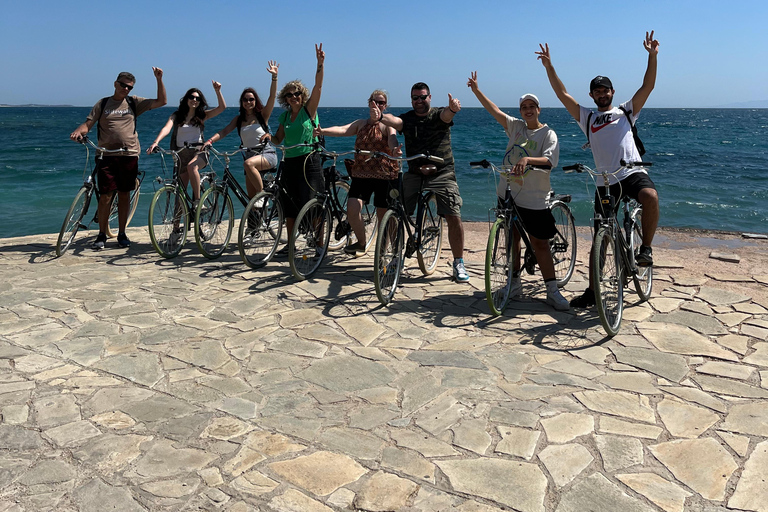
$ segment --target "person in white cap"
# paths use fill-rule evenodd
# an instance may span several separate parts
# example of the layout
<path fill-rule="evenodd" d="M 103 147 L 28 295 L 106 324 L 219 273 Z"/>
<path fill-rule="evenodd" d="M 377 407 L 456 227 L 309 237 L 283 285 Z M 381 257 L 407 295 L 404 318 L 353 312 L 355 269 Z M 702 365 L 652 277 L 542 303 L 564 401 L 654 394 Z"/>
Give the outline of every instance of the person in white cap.
<path fill-rule="evenodd" d="M 557 286 L 553 261 L 548 241 L 556 235 L 555 221 L 548 207 L 546 200 L 550 190 L 550 167 L 557 166 L 559 155 L 559 142 L 554 130 L 539 121 L 541 111 L 538 97 L 529 93 L 522 96 L 518 102 L 522 120 L 506 114 L 479 90 L 476 71 L 471 73 L 467 84 L 483 106 L 502 126 L 509 138 L 502 167 L 513 172 L 498 183 L 497 190 L 500 206 L 504 200 L 508 183 L 523 224 L 528 234 L 547 289 L 546 302 L 561 311 L 569 310 L 569 303 L 562 295 Z M 520 275 L 520 235 L 517 230 L 513 228 L 513 280 L 509 297 L 517 296 L 522 290 Z"/>
<path fill-rule="evenodd" d="M 556 73 L 552 64 L 548 45 L 540 45 L 540 51 L 536 52 L 546 71 L 551 86 L 559 99 L 587 136 L 598 171 L 618 172 L 609 179 L 610 195 L 619 199 L 615 204 L 618 210 L 622 198 L 628 196 L 638 201 L 642 206 L 642 242 L 636 262 L 640 266 L 651 266 L 653 262 L 651 246 L 659 218 L 659 200 L 655 185 L 643 167 L 625 168 L 620 162 L 640 162 L 642 154 L 634 137 L 633 128 L 640 112 L 655 86 L 659 43 L 652 32 L 647 32 L 643 44 L 648 54 L 648 62 L 642 85 L 630 100 L 614 108 L 613 104 L 614 90 L 611 82 L 606 76 L 597 76 L 590 83 L 590 95 L 597 107 L 597 113 L 580 105 L 568 92 Z M 595 297 L 591 282 L 592 274 L 590 270 L 590 284 L 583 294 L 573 299 L 570 304 L 573 308 L 585 308 L 595 305 Z M 601 185 L 595 195 L 595 212 L 602 213 L 599 193 L 604 193 Z"/>

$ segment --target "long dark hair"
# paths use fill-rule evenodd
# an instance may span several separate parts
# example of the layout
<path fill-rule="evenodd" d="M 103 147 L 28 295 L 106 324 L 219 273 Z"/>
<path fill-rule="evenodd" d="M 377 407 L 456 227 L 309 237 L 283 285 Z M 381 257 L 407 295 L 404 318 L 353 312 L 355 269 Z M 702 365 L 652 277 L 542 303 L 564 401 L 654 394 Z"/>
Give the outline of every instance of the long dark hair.
<path fill-rule="evenodd" d="M 258 121 L 262 126 L 266 126 L 266 123 L 261 113 L 264 107 L 264 106 L 254 88 L 248 87 L 242 91 L 239 101 L 239 115 L 237 124 L 238 128 L 246 121 L 247 112 L 243 105 L 244 96 L 248 93 L 254 94 L 255 99 L 255 105 L 254 112 Z"/>
<path fill-rule="evenodd" d="M 188 98 L 195 92 L 199 95 L 200 99 L 190 122 L 191 125 L 198 126 L 202 129 L 204 128 L 204 121 L 206 116 L 205 112 L 208 106 L 207 102 L 203 93 L 198 88 L 190 88 L 180 100 L 179 108 L 174 113 L 175 122 L 179 125 L 183 124 L 189 112 Z"/>

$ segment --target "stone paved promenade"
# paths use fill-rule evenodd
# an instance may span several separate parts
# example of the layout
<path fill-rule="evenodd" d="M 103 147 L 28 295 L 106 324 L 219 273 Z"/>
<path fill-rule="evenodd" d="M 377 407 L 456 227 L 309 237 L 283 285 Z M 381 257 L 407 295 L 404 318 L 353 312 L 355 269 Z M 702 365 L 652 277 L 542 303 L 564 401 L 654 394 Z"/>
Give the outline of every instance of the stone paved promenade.
<path fill-rule="evenodd" d="M 487 228 L 482 224 L 468 241 L 471 285 L 452 284 L 446 259 L 430 278 L 421 277 L 413 259 L 392 308 L 379 308 L 371 283 L 371 256 L 353 260 L 337 254 L 309 282 L 295 283 L 284 260 L 253 272 L 240 263 L 234 247 L 218 261 L 204 261 L 191 243 L 176 260 L 162 260 L 152 250 L 143 228 L 129 230 L 135 244 L 126 252 L 110 240 L 105 251 L 94 253 L 82 234 L 72 253 L 54 259 L 52 235 L 0 240 L 0 512 L 194 510 L 308 512 L 355 510 L 378 511 L 537 512 L 768 511 L 768 241 L 719 240 L 716 249 L 742 256 L 739 264 L 709 258 L 710 249 L 674 241 L 675 234 L 660 235 L 653 298 L 643 305 L 630 293 L 621 334 L 608 341 L 594 312 L 559 313 L 544 304 L 541 280 L 526 277 L 525 298 L 512 304 L 504 316 L 491 319 L 485 303 L 481 262 Z M 585 287 L 586 238 L 581 238 L 579 269 L 564 294 L 570 297 Z"/>

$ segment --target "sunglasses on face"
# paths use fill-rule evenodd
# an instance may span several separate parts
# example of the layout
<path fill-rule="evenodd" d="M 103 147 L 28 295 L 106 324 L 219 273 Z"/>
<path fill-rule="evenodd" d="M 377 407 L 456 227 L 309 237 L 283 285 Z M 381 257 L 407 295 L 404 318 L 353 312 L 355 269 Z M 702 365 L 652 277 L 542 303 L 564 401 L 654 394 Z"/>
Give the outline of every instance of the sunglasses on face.
<path fill-rule="evenodd" d="M 247 97 L 243 99 L 243 103 L 246 103 L 255 102 L 255 98 L 253 97 Z"/>
<path fill-rule="evenodd" d="M 189 100 L 196 101 L 200 101 L 200 97 L 198 96 L 188 96 L 187 99 Z"/>
<path fill-rule="evenodd" d="M 291 93 L 290 92 L 285 94 L 285 98 L 289 98 L 293 97 L 294 98 L 298 98 L 302 97 L 302 92 L 297 92 L 299 91 Z"/>
<path fill-rule="evenodd" d="M 382 107 L 387 105 L 387 102 L 385 101 L 381 101 L 369 100 L 379 106 L 383 106 Z"/>
<path fill-rule="evenodd" d="M 133 86 L 131 86 L 121 81 L 117 81 L 118 84 L 123 88 L 129 91 L 133 90 Z"/>
<path fill-rule="evenodd" d="M 422 100 L 423 101 L 427 99 L 429 95 L 428 94 L 426 95 L 412 95 L 411 97 L 412 101 Z"/>

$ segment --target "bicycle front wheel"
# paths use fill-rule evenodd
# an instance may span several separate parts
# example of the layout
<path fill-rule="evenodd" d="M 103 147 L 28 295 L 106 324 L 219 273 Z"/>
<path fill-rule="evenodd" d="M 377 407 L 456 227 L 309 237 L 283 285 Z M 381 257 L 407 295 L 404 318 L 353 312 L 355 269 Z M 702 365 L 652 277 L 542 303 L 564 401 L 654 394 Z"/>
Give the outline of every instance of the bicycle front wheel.
<path fill-rule="evenodd" d="M 172 258 L 178 255 L 186 241 L 187 233 L 187 223 L 188 215 L 186 202 L 179 188 L 175 186 L 167 185 L 160 188 L 154 195 L 150 205 L 148 225 L 151 243 L 156 251 L 165 258 Z"/>
<path fill-rule="evenodd" d="M 575 268 L 577 250 L 576 231 L 572 213 L 566 204 L 560 201 L 556 201 L 550 205 L 550 210 L 555 220 L 555 224 L 557 231 L 556 236 L 549 241 L 551 254 L 553 259 L 556 280 L 558 287 L 562 287 L 566 285 L 572 276 Z"/>
<path fill-rule="evenodd" d="M 421 238 L 417 253 L 418 264 L 421 270 L 424 275 L 431 275 L 435 269 L 439 259 L 442 247 L 442 235 L 443 219 L 438 214 L 437 209 L 438 207 L 436 194 L 434 192 L 422 197 L 423 205 L 423 215 L 421 221 Z"/>
<path fill-rule="evenodd" d="M 485 266 L 485 285 L 486 297 L 491 313 L 495 316 L 501 315 L 509 302 L 513 270 L 510 264 L 508 250 L 510 246 L 509 231 L 505 218 L 498 218 L 491 227 L 486 249 Z"/>
<path fill-rule="evenodd" d="M 238 249 L 245 264 L 251 268 L 258 268 L 267 264 L 272 258 L 276 252 L 282 231 L 283 221 L 283 211 L 280 203 L 271 192 L 263 191 L 252 198 L 246 207 L 240 222 L 238 233 Z"/>
<path fill-rule="evenodd" d="M 82 186 L 77 193 L 66 215 L 61 227 L 56 246 L 56 254 L 58 258 L 63 255 L 73 242 L 77 232 L 81 226 L 81 222 L 89 206 L 92 189 Z"/>
<path fill-rule="evenodd" d="M 222 186 L 210 187 L 202 196 L 198 207 L 195 213 L 195 237 L 198 248 L 203 256 L 209 259 L 218 258 L 224 251 L 230 239 L 234 225 L 234 209 L 231 199 Z"/>
<path fill-rule="evenodd" d="M 637 258 L 642 241 L 642 208 L 637 207 L 632 211 L 631 216 L 634 225 L 630 241 L 630 246 L 633 256 L 633 261 L 636 266 L 636 272 L 633 277 L 636 292 L 642 301 L 647 301 L 650 297 L 652 289 L 653 279 L 653 266 L 648 266 L 642 267 L 636 265 Z"/>
<path fill-rule="evenodd" d="M 118 197 L 118 192 L 115 192 L 112 199 L 107 227 L 107 231 L 106 235 L 110 238 L 115 238 L 119 231 L 119 220 Z M 135 182 L 134 190 L 130 192 L 129 212 L 126 223 L 126 227 L 129 225 L 134 215 L 138 205 L 141 181 L 137 178 Z"/>
<path fill-rule="evenodd" d="M 387 210 L 378 229 L 374 254 L 374 284 L 377 297 L 383 305 L 388 305 L 396 291 L 404 262 L 405 240 L 405 232 L 402 219 L 392 210 Z"/>
<path fill-rule="evenodd" d="M 594 240 L 591 257 L 591 270 L 598 315 L 607 334 L 612 337 L 617 334 L 620 327 L 623 311 L 623 293 L 624 283 L 622 258 L 616 245 L 612 230 L 605 226 L 598 229 Z"/>
<path fill-rule="evenodd" d="M 340 226 L 335 227 L 333 234 L 330 238 L 328 246 L 329 250 L 337 250 L 345 246 L 348 242 L 349 227 L 346 208 L 350 186 L 345 180 L 338 180 L 335 182 L 336 196 L 343 213 L 340 222 Z"/>
<path fill-rule="evenodd" d="M 315 198 L 304 205 L 296 218 L 289 242 L 289 260 L 292 272 L 298 280 L 303 280 L 312 276 L 321 264 L 327 252 L 332 226 L 330 211 L 326 208 Z"/>

